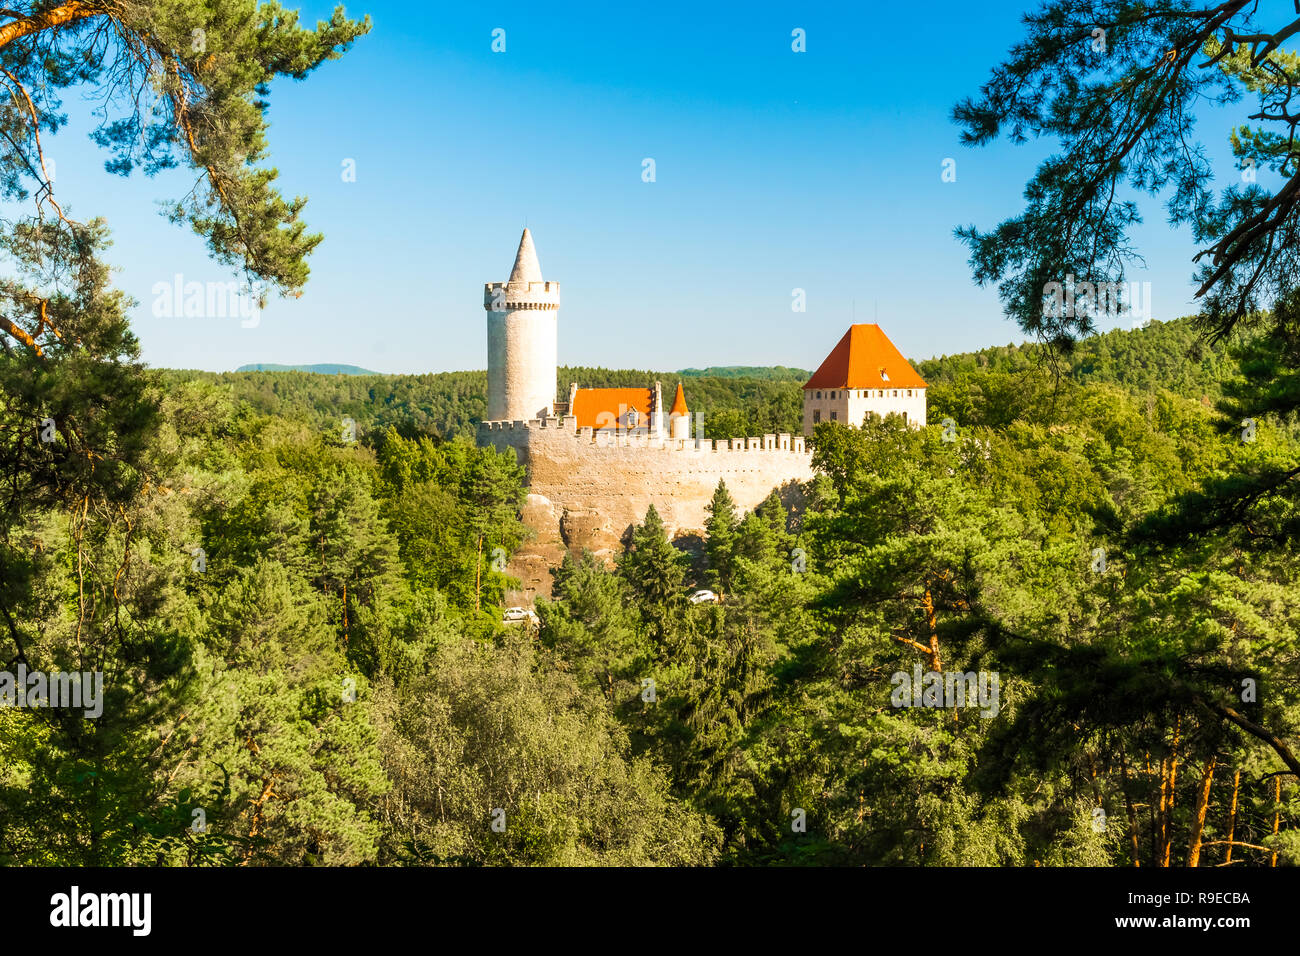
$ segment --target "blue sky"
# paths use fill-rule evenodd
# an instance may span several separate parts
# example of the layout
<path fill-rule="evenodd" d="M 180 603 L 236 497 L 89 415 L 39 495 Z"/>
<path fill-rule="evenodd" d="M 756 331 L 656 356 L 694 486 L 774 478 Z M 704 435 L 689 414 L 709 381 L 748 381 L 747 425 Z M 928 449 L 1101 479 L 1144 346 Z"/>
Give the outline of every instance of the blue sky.
<path fill-rule="evenodd" d="M 878 321 L 906 356 L 919 359 L 1023 338 L 1002 313 L 994 290 L 976 288 L 953 227 L 971 223 L 987 228 L 1022 209 L 1022 187 L 1051 144 L 964 149 L 948 116 L 955 101 L 975 92 L 1021 31 L 1022 2 L 901 4 L 745 3 L 712 10 L 701 4 L 417 4 L 374 1 L 348 5 L 350 15 L 371 14 L 375 28 L 346 55 L 301 83 L 282 81 L 272 89 L 270 141 L 285 193 L 309 196 L 304 218 L 327 237 L 311 258 L 312 278 L 300 300 L 274 300 L 251 328 L 236 318 L 154 316 L 156 282 L 228 280 L 197 237 L 159 216 L 154 202 L 189 190 L 192 172 L 122 179 L 103 172 L 105 154 L 88 141 L 89 106 L 73 93 L 64 102 L 71 123 L 46 149 L 57 162 L 57 195 L 76 218 L 104 215 L 114 233 L 118 284 L 139 301 L 132 320 L 150 365 L 225 370 L 250 362 L 345 362 L 385 372 L 427 372 L 485 367 L 482 283 L 506 279 L 522 226 L 532 227 L 545 277 L 561 281 L 560 363 L 665 370 L 712 365 L 817 365 L 852 321 Z M 1151 283 L 1154 316 L 1167 319 L 1193 311 L 1189 235 L 1168 230 L 1158 205 L 1148 201 L 1136 245 L 1147 261 L 1128 278 Z M 1227 121 L 1221 116 L 1198 131 L 1225 177 L 1236 175 L 1227 145 Z M 331 5 L 307 2 L 301 9 L 308 23 L 327 15 Z M 807 53 L 791 52 L 792 29 L 806 30 Z M 791 312 L 794 288 L 806 289 L 807 312 Z M 943 159 L 956 159 L 957 182 L 941 181 Z M 655 160 L 656 182 L 642 182 L 643 159 Z M 505 29 L 505 53 L 490 49 L 496 28 Z M 340 175 L 347 160 L 355 161 L 355 183 Z"/>

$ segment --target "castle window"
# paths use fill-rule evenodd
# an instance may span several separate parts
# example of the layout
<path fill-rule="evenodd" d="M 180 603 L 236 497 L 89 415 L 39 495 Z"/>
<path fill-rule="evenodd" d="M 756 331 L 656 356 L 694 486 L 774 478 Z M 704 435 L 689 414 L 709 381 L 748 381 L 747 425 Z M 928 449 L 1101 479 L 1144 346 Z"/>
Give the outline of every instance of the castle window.
<path fill-rule="evenodd" d="M 911 388 L 910 390 L 909 388 L 906 393 L 907 397 L 913 397 Z"/>
<path fill-rule="evenodd" d="M 821 419 L 821 409 L 815 409 L 813 413 L 813 420 L 814 424 L 820 423 Z"/>
<path fill-rule="evenodd" d="M 898 390 L 893 390 L 893 397 L 898 397 Z"/>
<path fill-rule="evenodd" d="M 885 393 L 883 389 L 879 390 L 878 391 L 878 397 L 884 398 L 885 394 Z"/>
<path fill-rule="evenodd" d="M 830 414 L 831 420 L 837 420 L 837 412 L 835 411 L 831 411 Z"/>
<path fill-rule="evenodd" d="M 905 424 L 907 421 L 907 413 L 905 410 L 902 414 L 902 417 Z"/>
<path fill-rule="evenodd" d="M 837 392 L 835 391 L 831 391 L 830 396 L 833 400 L 837 398 Z"/>
<path fill-rule="evenodd" d="M 817 399 L 821 399 L 823 394 L 819 391 L 816 392 L 816 397 Z"/>

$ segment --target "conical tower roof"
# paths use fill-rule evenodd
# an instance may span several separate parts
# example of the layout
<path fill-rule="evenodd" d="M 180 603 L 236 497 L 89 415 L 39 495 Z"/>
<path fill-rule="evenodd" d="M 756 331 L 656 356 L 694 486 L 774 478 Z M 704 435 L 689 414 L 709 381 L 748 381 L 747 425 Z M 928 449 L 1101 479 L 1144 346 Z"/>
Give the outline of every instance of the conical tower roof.
<path fill-rule="evenodd" d="M 877 324 L 853 324 L 803 388 L 840 388 L 859 389 L 892 387 L 897 388 L 928 388 L 927 384 L 911 366 Z"/>
<path fill-rule="evenodd" d="M 680 381 L 677 385 L 675 396 L 670 412 L 670 416 L 686 415 L 689 414 L 684 395 L 684 391 Z"/>
<path fill-rule="evenodd" d="M 509 280 L 509 285 L 525 285 L 532 282 L 543 282 L 539 261 L 530 231 L 525 227 L 521 239 L 512 271 Z"/>

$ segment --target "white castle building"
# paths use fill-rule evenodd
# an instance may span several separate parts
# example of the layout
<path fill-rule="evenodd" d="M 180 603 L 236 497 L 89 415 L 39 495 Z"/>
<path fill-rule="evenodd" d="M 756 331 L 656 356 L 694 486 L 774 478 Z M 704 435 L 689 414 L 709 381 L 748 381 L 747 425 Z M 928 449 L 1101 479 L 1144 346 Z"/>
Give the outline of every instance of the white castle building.
<path fill-rule="evenodd" d="M 853 324 L 803 388 L 803 434 L 811 435 L 816 425 L 824 421 L 838 421 L 850 426 L 859 426 L 868 418 L 882 418 L 892 414 L 900 415 L 904 422 L 917 428 L 926 425 L 926 392 L 928 385 L 902 355 L 877 324 Z"/>

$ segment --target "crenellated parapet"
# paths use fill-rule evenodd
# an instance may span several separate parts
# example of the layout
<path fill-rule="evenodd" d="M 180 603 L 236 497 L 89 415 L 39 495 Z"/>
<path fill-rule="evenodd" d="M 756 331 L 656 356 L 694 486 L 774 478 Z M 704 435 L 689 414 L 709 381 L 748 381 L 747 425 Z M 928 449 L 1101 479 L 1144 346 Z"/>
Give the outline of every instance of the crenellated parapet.
<path fill-rule="evenodd" d="M 557 310 L 560 306 L 560 283 L 556 281 L 535 281 L 527 283 L 503 282 L 487 282 L 484 286 L 484 308 L 490 312 L 507 312 L 532 309 Z"/>
<path fill-rule="evenodd" d="M 786 433 L 717 440 L 700 438 L 673 439 L 643 430 L 631 431 L 589 427 L 577 428 L 575 415 L 542 419 L 482 422 L 478 428 L 479 444 L 492 444 L 499 449 L 510 446 L 523 451 L 541 442 L 552 448 L 568 445 L 566 452 L 580 455 L 589 450 L 615 448 L 646 452 L 672 452 L 693 455 L 729 455 L 740 453 L 782 454 L 807 458 L 811 455 L 805 437 Z"/>

